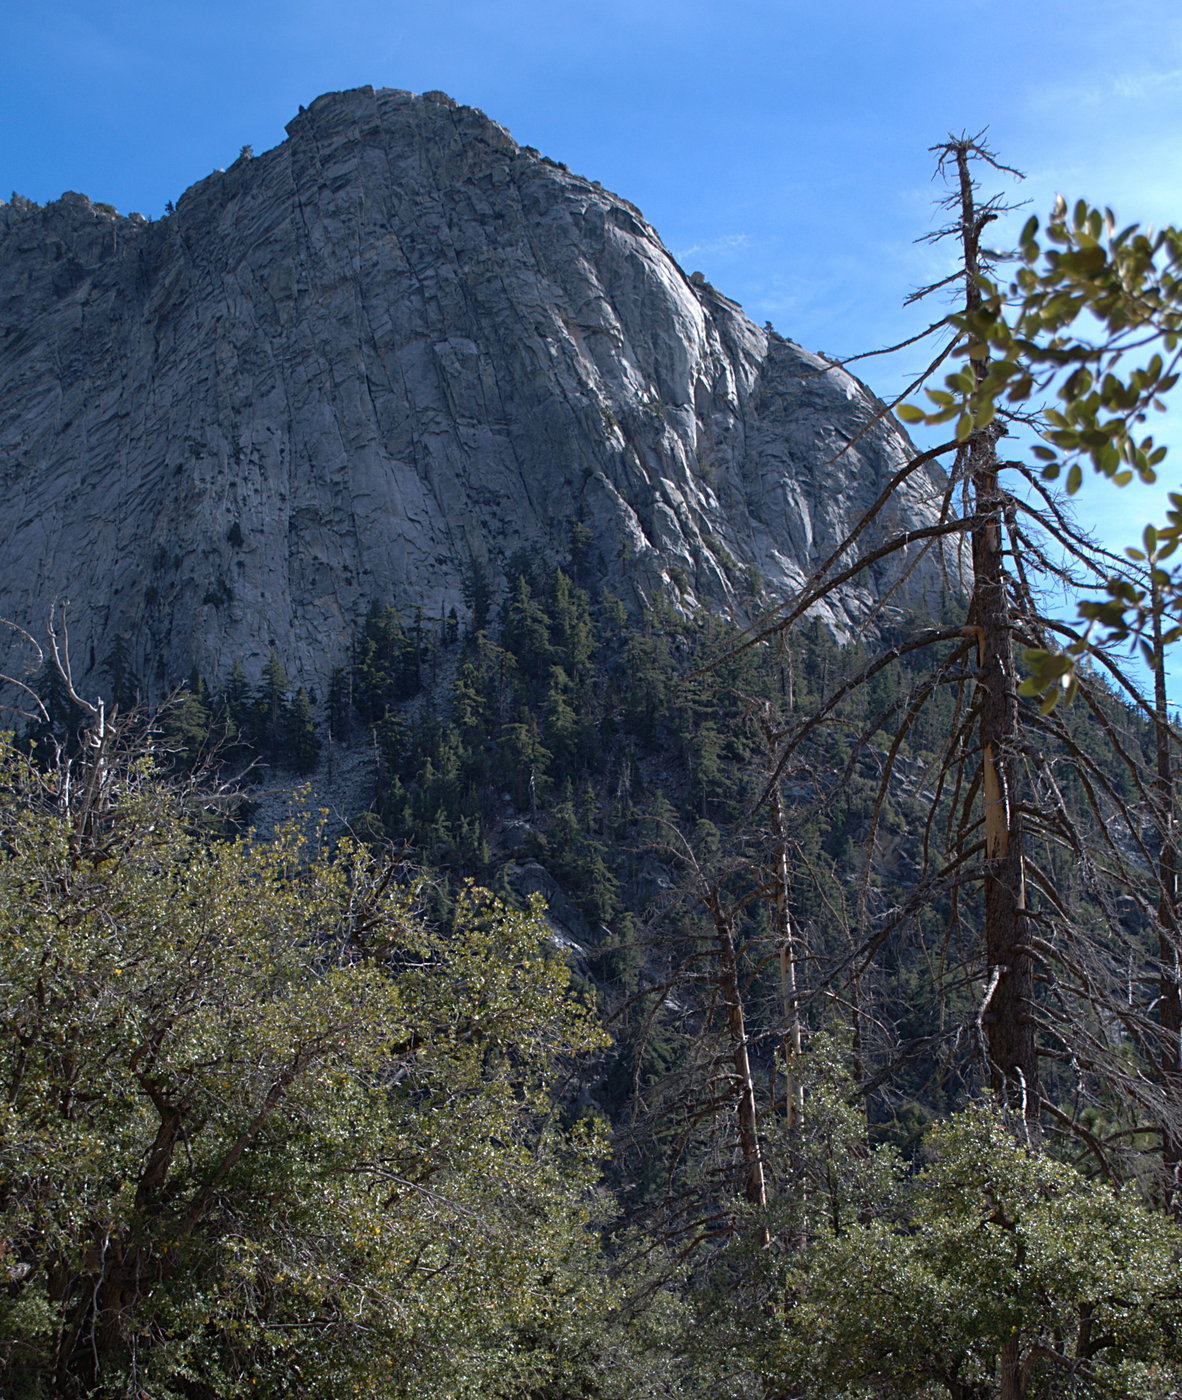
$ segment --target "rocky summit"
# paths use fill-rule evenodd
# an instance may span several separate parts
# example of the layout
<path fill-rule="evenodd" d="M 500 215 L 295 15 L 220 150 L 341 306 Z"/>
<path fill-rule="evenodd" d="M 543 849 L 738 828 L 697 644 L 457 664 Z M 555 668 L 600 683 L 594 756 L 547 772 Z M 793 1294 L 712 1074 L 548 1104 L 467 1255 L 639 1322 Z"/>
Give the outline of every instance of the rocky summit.
<path fill-rule="evenodd" d="M 372 600 L 429 616 L 465 615 L 466 582 L 479 571 L 495 581 L 517 550 L 564 558 L 575 531 L 590 571 L 632 606 L 662 592 L 685 610 L 704 605 L 739 616 L 759 598 L 790 594 L 844 534 L 912 449 L 882 405 L 851 375 L 751 321 L 698 274 L 685 274 L 633 205 L 513 140 L 495 121 L 442 95 L 366 88 L 323 96 L 292 120 L 282 145 L 208 176 L 157 221 L 124 216 L 75 192 L 43 207 L 17 197 L 0 208 L 0 616 L 40 634 L 55 600 L 69 599 L 75 673 L 99 685 L 106 656 L 120 638 L 128 663 L 159 692 L 196 669 L 215 680 L 239 658 L 255 676 L 273 644 L 296 680 L 316 685 L 343 659 L 353 627 Z M 895 499 L 894 524 L 930 519 L 940 482 L 916 475 Z M 941 583 L 935 561 L 918 561 L 897 598 L 921 606 Z M 870 594 L 845 594 L 845 622 L 865 611 Z"/>

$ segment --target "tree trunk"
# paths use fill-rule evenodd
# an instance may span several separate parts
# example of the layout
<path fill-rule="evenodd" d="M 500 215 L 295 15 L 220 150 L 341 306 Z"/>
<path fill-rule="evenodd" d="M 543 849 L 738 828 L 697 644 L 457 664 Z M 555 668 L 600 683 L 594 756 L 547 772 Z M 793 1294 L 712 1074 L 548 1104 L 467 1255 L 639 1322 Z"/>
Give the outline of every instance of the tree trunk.
<path fill-rule="evenodd" d="M 803 1048 L 802 1020 L 798 1000 L 798 968 L 800 948 L 792 921 L 790 902 L 791 880 L 788 852 L 788 824 L 778 780 L 775 780 L 770 795 L 770 817 L 774 841 L 773 910 L 775 941 L 779 965 L 783 1034 L 781 1044 L 782 1066 L 785 1082 L 785 1117 L 790 1134 L 798 1131 L 803 1111 L 803 1090 L 797 1075 L 798 1060 Z M 757 720 L 767 747 L 769 770 L 774 772 L 776 760 L 776 731 L 770 706 L 765 704 Z"/>
<path fill-rule="evenodd" d="M 738 1090 L 736 1106 L 740 1150 L 743 1164 L 743 1195 L 750 1204 L 762 1208 L 767 1204 L 766 1180 L 759 1134 L 759 1120 L 755 1085 L 751 1067 L 744 1009 L 732 919 L 723 908 L 717 890 L 712 890 L 706 901 L 715 928 L 719 952 L 719 988 L 726 1010 L 727 1029 L 733 1067 Z"/>
<path fill-rule="evenodd" d="M 1164 1101 L 1161 1127 L 1166 1205 L 1175 1218 L 1182 1218 L 1182 970 L 1180 956 L 1178 907 L 1179 889 L 1176 801 L 1162 639 L 1161 588 L 1156 578 L 1152 585 L 1154 655 L 1157 661 L 1154 683 L 1154 707 L 1156 762 L 1154 789 L 1159 840 L 1159 893 L 1157 917 L 1159 950 L 1158 989 L 1158 1012 L 1162 1029 L 1159 1065 Z M 1156 562 L 1150 560 L 1150 567 L 1156 577 Z"/>
<path fill-rule="evenodd" d="M 1021 1362 L 1018 1331 L 1014 1330 L 1003 1345 L 999 1359 L 999 1400 L 1025 1400 L 1027 1387 L 1025 1374 Z"/>
<path fill-rule="evenodd" d="M 1034 1014 L 1034 962 L 1025 948 L 1026 914 L 1024 831 L 1018 803 L 1020 722 L 1013 642 L 1013 625 L 1005 565 L 1005 495 L 1000 486 L 996 444 L 1001 431 L 994 422 L 974 430 L 963 446 L 961 458 L 976 523 L 971 534 L 972 592 L 968 616 L 968 629 L 976 636 L 978 652 L 978 716 L 985 832 L 984 921 L 983 939 L 988 973 L 988 991 L 980 1013 L 989 1082 L 1005 1106 L 1033 1119 L 1038 1111 L 1038 1069 Z M 980 307 L 980 235 L 993 214 L 978 211 L 969 164 L 971 142 L 954 144 L 959 181 L 966 310 L 971 313 Z M 987 374 L 988 360 L 982 355 L 971 358 L 979 378 Z"/>
<path fill-rule="evenodd" d="M 969 469 L 979 523 L 972 533 L 973 593 L 968 620 L 978 643 L 978 728 L 982 770 L 985 853 L 983 933 L 990 988 L 979 1019 L 984 1032 L 989 1082 L 1006 1106 L 1033 1118 L 1037 1111 L 1038 1083 L 1037 1050 L 1034 1029 L 1034 962 L 1024 946 L 1026 906 L 1024 832 L 1018 805 L 1019 780 L 1017 754 L 1020 728 L 1010 614 L 1003 564 L 1001 507 L 993 434 L 985 429 L 969 446 Z"/>

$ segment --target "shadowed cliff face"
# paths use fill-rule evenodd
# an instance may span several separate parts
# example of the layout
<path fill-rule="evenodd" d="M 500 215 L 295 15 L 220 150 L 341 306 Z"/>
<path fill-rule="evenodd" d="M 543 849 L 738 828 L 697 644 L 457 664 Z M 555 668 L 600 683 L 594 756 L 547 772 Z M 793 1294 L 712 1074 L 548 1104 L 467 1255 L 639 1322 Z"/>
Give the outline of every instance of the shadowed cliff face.
<path fill-rule="evenodd" d="M 749 322 L 734 303 L 682 272 L 633 206 L 517 144 L 486 116 L 442 96 L 364 89 L 322 97 L 293 121 L 282 146 L 208 177 L 159 222 L 123 218 L 73 193 L 50 205 L 0 204 L 0 614 L 40 632 L 54 598 L 70 598 L 76 670 L 96 676 L 116 636 L 128 638 L 133 665 L 159 691 L 196 667 L 215 679 L 239 656 L 254 674 L 273 642 L 301 682 L 318 683 L 342 659 L 352 625 L 371 600 L 464 616 L 463 579 L 477 560 L 494 576 L 517 548 L 565 554 L 572 519 L 589 531 L 589 568 L 631 603 L 663 590 L 680 603 L 743 612 L 755 569 L 775 594 L 792 592 L 904 459 L 908 444 L 891 421 L 874 426 L 838 461 L 832 460 L 881 407 L 854 379 Z M 897 499 L 897 521 L 927 519 L 937 482 L 923 477 Z M 924 603 L 940 585 L 935 565 L 920 564 L 901 600 Z M 856 616 L 868 598 L 849 594 L 846 608 Z"/>

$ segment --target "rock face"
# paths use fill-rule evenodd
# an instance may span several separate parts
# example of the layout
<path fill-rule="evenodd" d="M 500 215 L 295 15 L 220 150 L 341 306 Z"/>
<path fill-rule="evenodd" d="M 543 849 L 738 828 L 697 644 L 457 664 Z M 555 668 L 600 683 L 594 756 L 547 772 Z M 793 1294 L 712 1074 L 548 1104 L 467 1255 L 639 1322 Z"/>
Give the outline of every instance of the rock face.
<path fill-rule="evenodd" d="M 353 625 L 372 599 L 435 616 L 464 611 L 464 580 L 477 565 L 495 577 L 516 549 L 563 555 L 577 520 L 592 571 L 631 603 L 663 590 L 681 604 L 743 611 L 757 576 L 776 595 L 791 592 L 873 498 L 909 448 L 892 419 L 863 430 L 882 406 L 853 378 L 751 322 L 699 276 L 686 277 L 635 207 L 512 140 L 498 124 L 442 95 L 365 89 L 321 97 L 292 121 L 284 144 L 201 181 L 160 221 L 126 218 L 75 193 L 43 207 L 15 199 L 0 210 L 0 615 L 40 633 L 54 599 L 70 598 L 75 671 L 97 681 L 115 638 L 124 637 L 133 667 L 159 692 L 197 668 L 212 681 L 240 657 L 253 675 L 274 643 L 296 680 L 318 684 L 343 657 Z M 927 519 L 938 482 L 916 478 L 892 507 L 896 521 Z M 939 586 L 939 569 L 921 562 L 900 598 L 921 605 Z M 868 599 L 850 593 L 844 607 L 854 616 Z"/>

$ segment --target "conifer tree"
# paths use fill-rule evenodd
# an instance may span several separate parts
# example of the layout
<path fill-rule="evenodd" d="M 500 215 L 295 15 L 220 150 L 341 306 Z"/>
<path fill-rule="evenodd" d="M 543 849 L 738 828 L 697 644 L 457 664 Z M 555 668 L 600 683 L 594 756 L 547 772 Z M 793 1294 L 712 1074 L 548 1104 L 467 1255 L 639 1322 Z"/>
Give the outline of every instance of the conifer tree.
<path fill-rule="evenodd" d="M 110 697 L 112 702 L 124 711 L 132 710 L 140 700 L 141 683 L 132 666 L 129 644 L 126 635 L 117 636 L 104 663 L 104 668 L 110 682 Z"/>
<path fill-rule="evenodd" d="M 282 711 L 276 738 L 275 751 L 280 764 L 294 773 L 305 774 L 311 772 L 319 761 L 321 746 L 314 709 L 306 689 L 301 686 Z"/>

